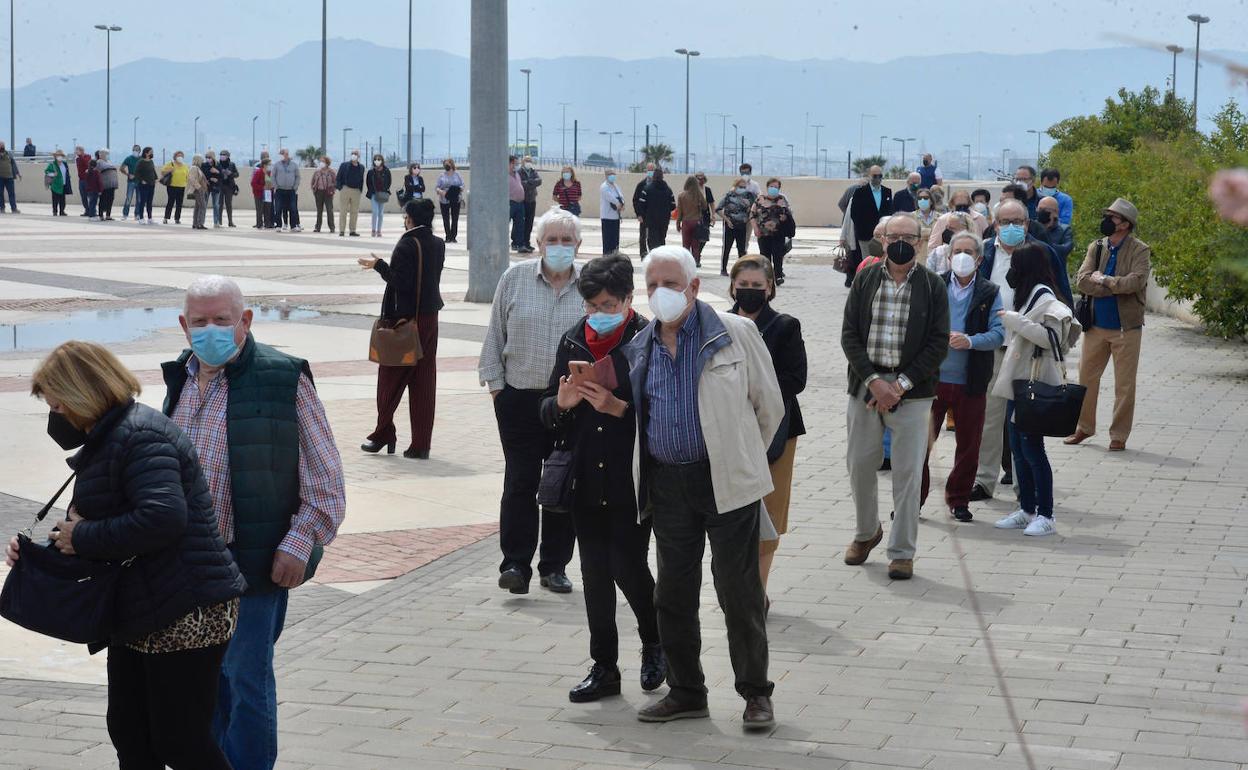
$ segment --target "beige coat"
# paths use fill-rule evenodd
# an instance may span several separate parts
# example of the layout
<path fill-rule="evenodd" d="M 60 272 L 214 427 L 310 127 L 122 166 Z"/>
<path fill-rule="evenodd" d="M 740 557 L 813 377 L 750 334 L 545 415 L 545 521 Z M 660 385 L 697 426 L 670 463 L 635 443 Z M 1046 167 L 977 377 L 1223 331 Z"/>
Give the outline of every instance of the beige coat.
<path fill-rule="evenodd" d="M 1014 396 L 1013 381 L 1017 379 L 1031 379 L 1035 371 L 1035 380 L 1052 385 L 1059 385 L 1066 381 L 1065 366 L 1057 362 L 1051 351 L 1051 341 L 1045 328 L 1055 331 L 1064 355 L 1076 341 L 1082 329 L 1072 312 L 1052 291 L 1046 291 L 1026 314 L 1011 310 L 1005 312 L 1001 319 L 1007 331 L 1007 349 L 991 395 L 1012 400 Z M 1032 359 L 1037 346 L 1046 352 L 1037 362 Z"/>
<path fill-rule="evenodd" d="M 188 170 L 186 189 L 186 194 L 194 193 L 198 194 L 206 192 L 208 185 L 207 179 L 200 168 L 196 165 L 192 164 Z"/>
<path fill-rule="evenodd" d="M 1092 273 L 1103 270 L 1109 259 L 1108 242 L 1103 238 L 1091 243 L 1076 276 L 1077 289 L 1081 294 L 1093 297 L 1116 296 L 1121 324 L 1124 332 L 1140 328 L 1144 325 L 1146 291 L 1151 264 L 1151 248 L 1133 235 L 1128 235 L 1119 248 L 1114 276 L 1107 277 L 1103 285 L 1091 280 Z M 1103 243 L 1099 262 L 1097 258 L 1097 243 Z"/>

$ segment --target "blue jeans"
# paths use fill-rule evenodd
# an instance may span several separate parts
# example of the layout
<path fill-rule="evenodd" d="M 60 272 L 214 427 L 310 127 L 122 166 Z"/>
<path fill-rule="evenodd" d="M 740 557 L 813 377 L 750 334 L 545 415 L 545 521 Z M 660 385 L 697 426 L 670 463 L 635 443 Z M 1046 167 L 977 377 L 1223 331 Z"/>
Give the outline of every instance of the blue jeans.
<path fill-rule="evenodd" d="M 885 428 L 882 441 L 883 449 L 883 455 L 885 459 L 891 459 L 891 446 L 892 432 L 890 428 Z"/>
<path fill-rule="evenodd" d="M 7 197 L 11 211 L 17 212 L 15 196 L 15 178 L 0 179 L 0 213 L 3 213 L 4 203 Z"/>
<path fill-rule="evenodd" d="M 383 223 L 385 203 L 378 200 L 375 195 L 369 199 L 371 204 L 371 223 L 373 232 L 380 233 L 382 228 Z"/>
<path fill-rule="evenodd" d="M 100 194 L 96 192 L 89 192 L 83 194 L 86 212 L 89 217 L 95 217 L 97 214 L 96 209 Z"/>
<path fill-rule="evenodd" d="M 277 695 L 273 667 L 274 647 L 281 634 L 285 620 L 289 591 L 280 589 L 271 593 L 251 594 L 242 597 L 237 627 L 222 664 L 218 700 L 213 727 L 214 735 L 235 770 L 271 770 L 276 763 L 278 752 L 277 727 Z"/>
<path fill-rule="evenodd" d="M 221 225 L 222 221 L 222 194 L 219 189 L 211 192 L 211 199 L 213 215 L 213 221 L 215 226 Z"/>
<path fill-rule="evenodd" d="M 137 183 L 131 180 L 127 182 L 125 199 L 123 205 L 123 217 L 129 217 L 132 199 L 136 194 L 137 190 Z"/>
<path fill-rule="evenodd" d="M 146 184 L 136 184 L 136 218 L 151 220 L 155 186 Z"/>
<path fill-rule="evenodd" d="M 1019 502 L 1022 510 L 1052 518 L 1054 506 L 1052 469 L 1044 445 L 1044 435 L 1025 433 L 1012 426 L 1009 432 L 1015 479 L 1019 488 Z M 1007 402 L 1006 424 L 1012 424 L 1014 410 L 1014 401 Z"/>
<path fill-rule="evenodd" d="M 273 200 L 273 213 L 275 226 L 280 228 L 285 225 L 293 226 L 295 224 L 290 217 L 290 213 L 293 207 L 293 190 L 279 189 L 274 189 Z"/>
<path fill-rule="evenodd" d="M 525 223 L 525 214 L 524 203 L 521 201 L 509 201 L 509 213 L 512 225 L 510 239 L 512 248 L 519 248 L 525 245 L 524 239 Z"/>

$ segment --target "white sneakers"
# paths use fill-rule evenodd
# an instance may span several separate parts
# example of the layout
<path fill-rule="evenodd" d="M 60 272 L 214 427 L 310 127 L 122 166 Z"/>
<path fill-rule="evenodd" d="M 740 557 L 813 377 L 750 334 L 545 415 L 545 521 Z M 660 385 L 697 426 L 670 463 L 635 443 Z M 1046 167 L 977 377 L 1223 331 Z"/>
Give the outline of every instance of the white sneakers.
<path fill-rule="evenodd" d="M 998 520 L 994 526 L 1000 529 L 1024 529 L 1024 535 L 1031 536 L 1045 536 L 1057 534 L 1053 518 L 1028 513 L 1020 509 L 1008 516 Z"/>

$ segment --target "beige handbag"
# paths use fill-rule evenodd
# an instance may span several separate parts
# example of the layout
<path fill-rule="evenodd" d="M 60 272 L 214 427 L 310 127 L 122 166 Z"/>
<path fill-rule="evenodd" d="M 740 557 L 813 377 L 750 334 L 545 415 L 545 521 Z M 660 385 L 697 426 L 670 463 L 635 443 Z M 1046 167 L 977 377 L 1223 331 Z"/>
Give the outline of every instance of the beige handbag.
<path fill-rule="evenodd" d="M 414 366 L 423 358 L 423 351 L 420 339 L 417 318 L 413 317 L 404 319 L 392 319 L 378 318 L 373 324 L 369 346 L 369 361 L 385 366 L 407 367 Z M 418 314 L 423 280 L 423 252 L 418 241 L 413 238 L 418 250 L 418 276 L 416 297 Z"/>

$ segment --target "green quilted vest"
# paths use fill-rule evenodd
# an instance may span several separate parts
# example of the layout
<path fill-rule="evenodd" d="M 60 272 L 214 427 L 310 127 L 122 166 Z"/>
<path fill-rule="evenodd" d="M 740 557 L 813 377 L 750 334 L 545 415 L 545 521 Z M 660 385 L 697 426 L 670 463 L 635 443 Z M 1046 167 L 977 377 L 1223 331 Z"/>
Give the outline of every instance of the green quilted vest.
<path fill-rule="evenodd" d="M 299 472 L 299 430 L 296 402 L 299 375 L 305 374 L 312 379 L 308 363 L 256 342 L 249 333 L 240 355 L 224 369 L 228 381 L 227 434 L 236 537 L 230 547 L 248 584 L 248 593 L 264 593 L 277 589 L 270 577 L 274 553 L 289 530 L 291 519 L 300 507 Z M 181 395 L 187 377 L 186 366 L 192 351 L 187 350 L 175 361 L 162 364 L 167 391 L 163 412 L 171 417 Z M 322 547 L 316 546 L 308 563 L 304 580 L 312 578 L 322 556 Z"/>

